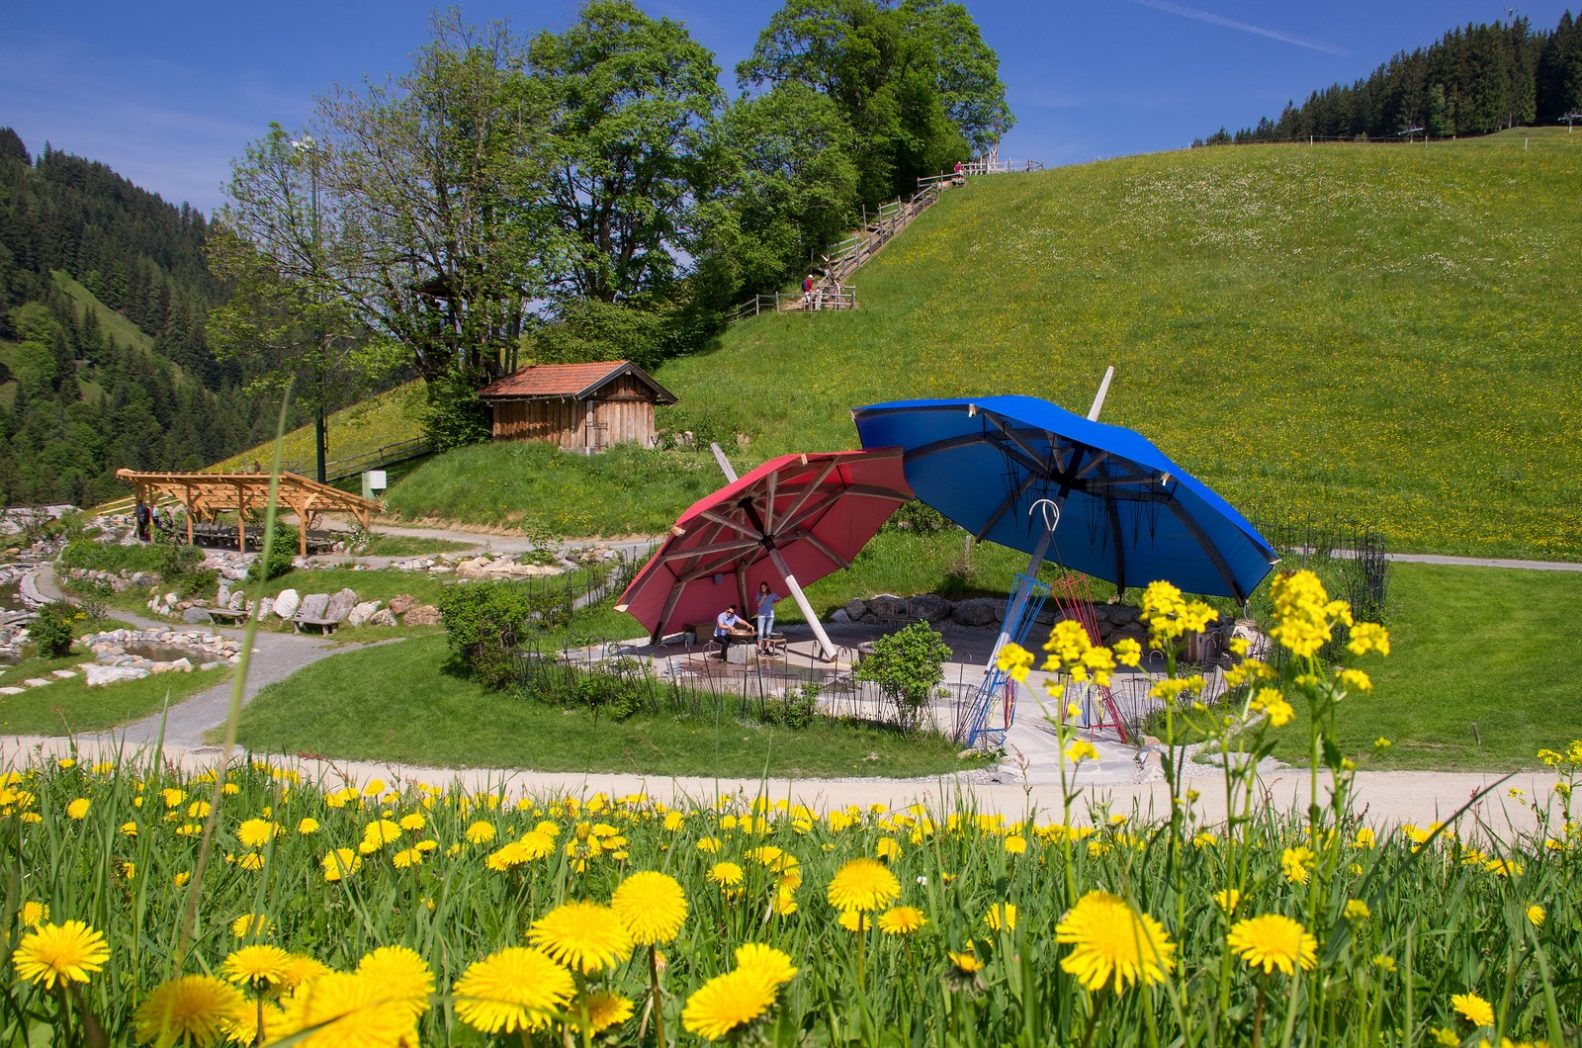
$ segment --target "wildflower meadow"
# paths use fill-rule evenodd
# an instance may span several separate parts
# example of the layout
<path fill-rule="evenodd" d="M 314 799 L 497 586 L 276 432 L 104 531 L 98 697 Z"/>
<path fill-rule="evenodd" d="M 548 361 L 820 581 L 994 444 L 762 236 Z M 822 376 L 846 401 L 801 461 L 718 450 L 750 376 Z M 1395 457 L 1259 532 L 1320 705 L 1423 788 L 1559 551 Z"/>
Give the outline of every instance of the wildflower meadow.
<path fill-rule="evenodd" d="M 815 808 L 774 796 L 521 796 L 417 782 L 306 782 L 295 768 L 253 759 L 190 775 L 146 751 L 106 762 L 37 759 L 0 779 L 0 852 L 4 858 L 0 1043 L 316 1045 L 732 1043 L 834 1045 L 1574 1044 L 1582 1027 L 1582 909 L 1572 885 L 1582 854 L 1570 807 L 1582 741 L 1540 755 L 1556 774 L 1555 809 L 1536 811 L 1535 832 L 1501 837 L 1469 815 L 1394 827 L 1370 823 L 1348 800 L 1350 762 L 1328 739 L 1349 704 L 1377 701 L 1365 666 L 1389 654 L 1388 632 L 1352 617 L 1308 572 L 1277 579 L 1271 653 L 1239 663 L 1236 699 L 1211 708 L 1194 699 L 1200 680 L 1174 673 L 1163 682 L 1173 803 L 1165 814 L 1110 809 L 1072 784 L 1060 809 L 1007 814 L 975 810 L 969 794 L 944 807 Z M 1290 814 L 1268 805 L 1253 766 L 1303 706 L 1314 764 L 1310 804 Z M 1099 682 L 1138 652 L 1095 647 L 1080 632 L 1057 628 L 1042 655 L 1013 648 L 1003 662 L 1013 674 L 1042 665 L 1064 682 Z M 1230 819 L 1208 821 L 1181 770 L 1176 727 L 1217 740 Z M 1158 583 L 1143 598 L 1152 641 L 1165 649 L 1215 612 Z M 1053 710 L 1071 770 L 1094 758 L 1091 745 Z"/>

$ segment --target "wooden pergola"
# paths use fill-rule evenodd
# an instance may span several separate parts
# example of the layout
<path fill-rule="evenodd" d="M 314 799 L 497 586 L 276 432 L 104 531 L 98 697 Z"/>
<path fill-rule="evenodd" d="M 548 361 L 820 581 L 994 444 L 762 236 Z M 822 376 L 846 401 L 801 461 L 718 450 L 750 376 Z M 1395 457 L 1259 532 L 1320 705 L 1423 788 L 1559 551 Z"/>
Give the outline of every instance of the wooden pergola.
<path fill-rule="evenodd" d="M 187 509 L 187 540 L 192 541 L 194 519 L 212 520 L 219 512 L 237 511 L 238 549 L 246 549 L 246 511 L 267 505 L 271 477 L 268 473 L 141 472 L 123 468 L 117 471 L 117 477 L 132 484 L 137 499 L 151 504 L 164 497 L 180 503 Z M 295 473 L 284 472 L 279 475 L 278 505 L 295 514 L 299 522 L 300 554 L 307 555 L 307 531 L 316 525 L 320 515 L 327 512 L 349 513 L 366 531 L 371 514 L 381 508 L 379 503 L 315 481 Z"/>

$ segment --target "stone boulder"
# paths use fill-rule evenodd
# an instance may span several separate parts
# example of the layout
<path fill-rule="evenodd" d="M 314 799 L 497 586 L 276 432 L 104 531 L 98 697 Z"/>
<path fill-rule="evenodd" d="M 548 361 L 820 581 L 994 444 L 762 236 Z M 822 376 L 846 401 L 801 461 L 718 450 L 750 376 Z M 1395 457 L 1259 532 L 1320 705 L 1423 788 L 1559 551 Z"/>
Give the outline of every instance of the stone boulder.
<path fill-rule="evenodd" d="M 398 626 L 399 622 L 394 613 L 388 608 L 377 610 L 368 620 L 368 624 L 376 626 Z"/>
<path fill-rule="evenodd" d="M 907 600 L 907 608 L 910 615 L 932 623 L 942 622 L 950 618 L 953 607 L 952 601 L 934 594 L 919 594 Z"/>
<path fill-rule="evenodd" d="M 1102 623 L 1107 623 L 1113 626 L 1125 626 L 1138 621 L 1141 613 L 1138 607 L 1122 603 L 1106 603 L 1095 605 L 1094 609 L 1096 618 Z"/>
<path fill-rule="evenodd" d="M 428 626 L 439 625 L 441 621 L 441 613 L 435 606 L 426 604 L 411 607 L 403 617 L 403 623 L 408 626 Z"/>
<path fill-rule="evenodd" d="M 829 617 L 828 621 L 833 624 L 841 624 L 850 623 L 852 620 L 846 609 L 843 607 L 835 610 Z"/>
<path fill-rule="evenodd" d="M 185 609 L 182 614 L 182 621 L 191 624 L 211 624 L 213 620 L 207 609 L 192 606 Z"/>
<path fill-rule="evenodd" d="M 872 616 L 882 619 L 899 619 L 911 616 L 908 599 L 890 594 L 880 594 L 869 598 L 866 602 L 867 610 Z"/>
<path fill-rule="evenodd" d="M 353 627 L 358 627 L 367 624 L 379 609 L 381 603 L 376 600 L 361 602 L 355 605 L 346 616 L 346 624 Z"/>
<path fill-rule="evenodd" d="M 358 602 L 357 594 L 349 588 L 344 588 L 329 596 L 323 617 L 336 622 L 344 622 Z"/>
<path fill-rule="evenodd" d="M 867 605 L 865 601 L 860 598 L 854 598 L 845 605 L 844 610 L 846 611 L 849 621 L 857 621 L 867 614 Z"/>
<path fill-rule="evenodd" d="M 955 602 L 952 612 L 952 620 L 964 626 L 981 627 L 999 624 L 1004 608 L 1004 601 L 998 598 L 978 597 Z"/>
<path fill-rule="evenodd" d="M 264 598 L 259 602 L 258 611 L 258 618 L 261 622 L 272 614 L 275 604 L 274 598 Z"/>
<path fill-rule="evenodd" d="M 401 616 L 417 604 L 416 599 L 410 595 L 404 594 L 399 594 L 389 599 L 388 608 L 395 616 Z"/>
<path fill-rule="evenodd" d="M 86 687 L 95 687 L 128 681 L 143 679 L 150 676 L 150 670 L 136 667 L 106 666 L 93 663 L 83 665 Z"/>
<path fill-rule="evenodd" d="M 273 612 L 284 620 L 289 620 L 296 614 L 300 606 L 301 598 L 296 589 L 288 588 L 283 590 L 273 599 Z"/>
<path fill-rule="evenodd" d="M 230 610 L 237 611 L 241 611 L 246 610 L 246 595 L 244 590 L 237 590 L 231 594 L 230 600 L 226 603 Z"/>
<path fill-rule="evenodd" d="M 304 595 L 297 610 L 296 617 L 307 619 L 322 619 L 327 617 L 326 613 L 330 602 L 330 595 L 322 593 Z"/>

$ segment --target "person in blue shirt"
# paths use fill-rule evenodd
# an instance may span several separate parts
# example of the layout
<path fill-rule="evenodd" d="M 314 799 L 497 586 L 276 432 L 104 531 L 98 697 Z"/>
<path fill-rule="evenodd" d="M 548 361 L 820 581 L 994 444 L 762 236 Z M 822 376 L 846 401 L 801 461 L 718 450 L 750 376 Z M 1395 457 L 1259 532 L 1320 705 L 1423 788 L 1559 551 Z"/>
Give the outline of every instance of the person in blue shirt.
<path fill-rule="evenodd" d="M 775 615 L 775 606 L 780 597 L 772 591 L 767 582 L 761 582 L 758 590 L 756 614 L 758 649 L 761 654 L 771 654 L 769 639 L 774 627 Z"/>
<path fill-rule="evenodd" d="M 732 604 L 726 610 L 717 616 L 714 637 L 720 647 L 720 659 L 725 662 L 727 655 L 727 649 L 737 630 L 747 628 L 747 624 L 738 616 L 736 605 Z"/>

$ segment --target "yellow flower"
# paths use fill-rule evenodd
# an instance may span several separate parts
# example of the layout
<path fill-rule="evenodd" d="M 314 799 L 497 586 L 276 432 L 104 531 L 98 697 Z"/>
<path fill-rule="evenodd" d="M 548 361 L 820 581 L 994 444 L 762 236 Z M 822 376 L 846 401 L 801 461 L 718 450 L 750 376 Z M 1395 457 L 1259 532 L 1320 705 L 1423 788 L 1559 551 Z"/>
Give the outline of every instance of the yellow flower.
<path fill-rule="evenodd" d="M 273 929 L 273 923 L 267 916 L 260 914 L 245 914 L 233 920 L 230 927 L 234 937 L 240 939 L 265 936 L 271 933 Z"/>
<path fill-rule="evenodd" d="M 1254 968 L 1262 968 L 1266 975 L 1278 968 L 1287 975 L 1294 974 L 1296 966 L 1310 971 L 1316 964 L 1316 939 L 1298 922 L 1282 915 L 1268 914 L 1240 921 L 1231 928 L 1227 940 L 1229 948 Z"/>
<path fill-rule="evenodd" d="M 283 972 L 282 986 L 289 989 L 308 983 L 329 973 L 331 969 L 311 956 L 304 954 L 291 954 Z"/>
<path fill-rule="evenodd" d="M 611 907 L 625 926 L 633 942 L 639 945 L 651 945 L 667 943 L 675 939 L 689 911 L 684 889 L 673 877 L 657 871 L 642 871 L 632 875 L 619 885 L 612 896 Z"/>
<path fill-rule="evenodd" d="M 1390 748 L 1392 744 L 1392 741 L 1386 737 L 1380 736 L 1375 742 L 1375 747 L 1382 751 Z"/>
<path fill-rule="evenodd" d="M 789 955 L 775 948 L 760 943 L 746 943 L 736 948 L 734 955 L 738 970 L 751 970 L 776 985 L 783 985 L 790 982 L 798 972 Z"/>
<path fill-rule="evenodd" d="M 872 922 L 865 919 L 864 912 L 856 910 L 842 910 L 838 912 L 837 922 L 843 929 L 855 933 L 861 933 L 872 926 Z"/>
<path fill-rule="evenodd" d="M 1141 646 L 1137 640 L 1130 638 L 1123 638 L 1111 646 L 1116 661 L 1121 665 L 1135 667 L 1140 664 L 1142 653 Z"/>
<path fill-rule="evenodd" d="M 996 664 L 998 669 L 1017 682 L 1025 682 L 1034 660 L 1033 653 L 1013 642 L 1003 646 L 997 656 Z"/>
<path fill-rule="evenodd" d="M 888 910 L 880 914 L 876 922 L 879 929 L 884 935 L 905 936 L 912 934 L 927 924 L 927 918 L 921 909 L 909 906 L 900 906 Z"/>
<path fill-rule="evenodd" d="M 119 832 L 123 835 L 129 837 L 136 837 L 139 833 L 136 821 L 129 821 L 119 826 Z"/>
<path fill-rule="evenodd" d="M 718 838 L 710 836 L 706 836 L 699 839 L 694 846 L 698 851 L 709 854 L 715 854 L 719 852 L 721 848 L 721 843 Z"/>
<path fill-rule="evenodd" d="M 1065 750 L 1065 758 L 1075 764 L 1079 764 L 1086 760 L 1099 760 L 1099 752 L 1091 742 L 1085 739 L 1079 739 L 1072 742 Z"/>
<path fill-rule="evenodd" d="M 221 969 L 223 975 L 232 982 L 260 991 L 284 984 L 291 961 L 291 955 L 277 945 L 257 944 L 242 947 L 228 955 Z"/>
<path fill-rule="evenodd" d="M 472 823 L 466 828 L 465 835 L 468 842 L 477 845 L 485 844 L 493 841 L 497 835 L 496 829 L 491 823 L 480 820 Z"/>
<path fill-rule="evenodd" d="M 744 878 L 744 871 L 739 864 L 727 861 L 714 864 L 707 873 L 707 879 L 711 882 L 725 888 L 734 887 L 740 885 Z"/>
<path fill-rule="evenodd" d="M 1309 877 L 1309 873 L 1315 862 L 1315 856 L 1311 848 L 1304 846 L 1283 849 L 1281 860 L 1283 874 L 1290 883 L 1307 884 Z"/>
<path fill-rule="evenodd" d="M 774 1005 L 779 985 L 754 968 L 739 969 L 710 979 L 687 999 L 682 1016 L 683 1026 L 687 1031 L 711 1041 L 720 1039 L 760 1018 Z"/>
<path fill-rule="evenodd" d="M 415 832 L 422 829 L 426 826 L 426 821 L 423 815 L 417 812 L 413 812 L 405 816 L 399 820 L 399 824 L 402 829 L 411 832 Z"/>
<path fill-rule="evenodd" d="M 1239 890 L 1231 888 L 1215 892 L 1212 897 L 1216 905 L 1227 915 L 1233 914 L 1240 902 L 1241 894 Z"/>
<path fill-rule="evenodd" d="M 268 820 L 253 818 L 240 823 L 237 832 L 238 841 L 245 847 L 254 848 L 263 848 L 269 841 L 274 834 L 276 828 L 274 824 Z"/>
<path fill-rule="evenodd" d="M 1444 1027 L 1439 1027 L 1434 1030 L 1434 1042 L 1444 1048 L 1458 1048 L 1462 1043 L 1462 1038 L 1452 1029 Z"/>
<path fill-rule="evenodd" d="M 1372 960 L 1373 966 L 1383 971 L 1394 974 L 1397 970 L 1397 963 L 1393 957 L 1385 954 L 1376 954 Z"/>
<path fill-rule="evenodd" d="M 415 1025 L 409 1009 L 388 996 L 386 988 L 365 975 L 329 972 L 300 986 L 285 1002 L 279 1033 L 284 1037 L 303 1035 L 294 1042 L 299 1048 L 340 1048 L 347 1045 L 395 1045 L 401 1043 L 416 1043 Z"/>
<path fill-rule="evenodd" d="M 1015 929 L 1017 921 L 1017 907 L 1013 904 L 1007 902 L 992 904 L 985 913 L 983 920 L 985 925 L 993 931 L 998 932 L 1002 930 L 1011 931 Z"/>
<path fill-rule="evenodd" d="M 1294 718 L 1295 712 L 1292 706 L 1276 688 L 1261 688 L 1249 705 L 1250 711 L 1263 713 L 1272 727 L 1279 728 L 1290 722 Z"/>
<path fill-rule="evenodd" d="M 1351 628 L 1350 637 L 1347 647 L 1352 654 L 1360 656 L 1376 650 L 1382 656 L 1390 655 L 1390 644 L 1388 634 L 1384 627 L 1378 623 L 1358 622 Z"/>
<path fill-rule="evenodd" d="M 48 904 L 32 900 L 23 902 L 19 912 L 19 918 L 22 925 L 29 928 L 36 928 L 48 919 L 50 911 Z"/>
<path fill-rule="evenodd" d="M 877 857 L 882 860 L 889 861 L 900 858 L 902 851 L 899 842 L 893 838 L 887 837 L 880 839 L 876 845 L 875 852 Z"/>
<path fill-rule="evenodd" d="M 1361 921 L 1371 918 L 1371 909 L 1364 900 L 1356 899 L 1349 899 L 1345 905 L 1343 914 L 1346 919 L 1354 921 Z"/>
<path fill-rule="evenodd" d="M 1350 625 L 1351 615 L 1343 601 L 1330 601 L 1322 583 L 1312 571 L 1304 570 L 1277 575 L 1271 586 L 1271 597 L 1274 607 L 1275 624 L 1270 631 L 1270 636 L 1299 657 L 1313 657 L 1332 636 L 1333 622 L 1338 621 Z"/>
<path fill-rule="evenodd" d="M 1346 688 L 1361 692 L 1367 692 L 1372 690 L 1372 682 L 1370 677 L 1363 671 L 1350 668 L 1341 668 L 1336 670 L 1337 681 Z"/>
<path fill-rule="evenodd" d="M 634 1012 L 633 1001 L 612 991 L 599 991 L 588 995 L 586 1003 L 589 1031 L 595 1034 L 629 1019 Z M 582 1025 L 578 1007 L 574 1004 L 570 1009 L 568 1024 L 573 1030 L 581 1031 Z"/>
<path fill-rule="evenodd" d="M 959 973 L 970 975 L 981 970 L 983 965 L 972 950 L 969 943 L 969 948 L 964 951 L 947 951 L 947 956 Z"/>
<path fill-rule="evenodd" d="M 423 851 L 415 847 L 396 852 L 392 857 L 392 864 L 397 869 L 403 869 L 423 864 Z"/>
<path fill-rule="evenodd" d="M 1025 837 L 1018 835 L 1010 835 L 1005 838 L 1003 842 L 1004 851 L 1008 854 L 1013 855 L 1020 855 L 1025 854 L 1028 848 L 1028 843 Z"/>
<path fill-rule="evenodd" d="M 528 933 L 529 942 L 541 948 L 554 960 L 584 974 L 589 974 L 613 967 L 628 957 L 633 949 L 632 940 L 623 923 L 611 907 L 588 901 L 573 901 L 554 908 L 534 922 Z"/>
<path fill-rule="evenodd" d="M 328 882 L 337 882 L 357 872 L 362 866 L 362 858 L 350 848 L 340 848 L 331 851 L 325 855 L 321 862 L 324 880 Z"/>
<path fill-rule="evenodd" d="M 363 957 L 358 964 L 357 973 L 382 987 L 387 998 L 405 1008 L 414 1020 L 428 1010 L 435 985 L 434 975 L 428 964 L 417 952 L 406 946 L 394 945 L 375 949 Z"/>
<path fill-rule="evenodd" d="M 1453 1009 L 1477 1027 L 1492 1027 L 1495 1022 L 1494 1012 L 1489 1002 L 1475 993 L 1455 994 L 1451 999 Z"/>
<path fill-rule="evenodd" d="M 1543 906 L 1536 904 L 1532 904 L 1526 908 L 1525 914 L 1530 923 L 1535 927 L 1542 927 L 1546 918 L 1546 912 Z"/>
<path fill-rule="evenodd" d="M 191 872 L 183 870 L 173 875 L 172 880 L 174 886 L 178 888 L 185 887 L 191 880 Z"/>
<path fill-rule="evenodd" d="M 67 807 L 67 814 L 70 819 L 79 821 L 85 818 L 89 810 L 91 801 L 87 798 L 78 798 L 71 801 Z"/>
<path fill-rule="evenodd" d="M 100 971 L 110 954 L 104 935 L 81 921 L 69 920 L 61 924 L 43 924 L 23 937 L 12 958 L 19 977 L 24 980 L 50 989 L 73 982 L 87 984 L 92 973 Z"/>
<path fill-rule="evenodd" d="M 869 912 L 885 908 L 900 896 L 900 884 L 892 872 L 878 861 L 867 858 L 856 858 L 845 863 L 831 880 L 826 892 L 829 901 L 836 909 Z"/>
<path fill-rule="evenodd" d="M 1108 985 L 1119 995 L 1133 983 L 1148 985 L 1164 981 L 1174 966 L 1175 945 L 1157 919 L 1136 910 L 1122 898 L 1104 891 L 1090 891 L 1059 920 L 1055 932 L 1056 943 L 1071 945 L 1074 949 L 1061 960 L 1061 968 L 1091 992 Z"/>
<path fill-rule="evenodd" d="M 320 823 L 316 820 L 310 817 L 305 817 L 299 821 L 297 828 L 297 833 L 304 836 L 316 833 L 320 827 Z"/>
<path fill-rule="evenodd" d="M 161 984 L 139 1005 L 134 1018 L 134 1029 L 140 1042 L 212 1044 L 217 1043 L 248 1005 L 238 990 L 216 978 L 206 975 L 186 975 Z"/>

